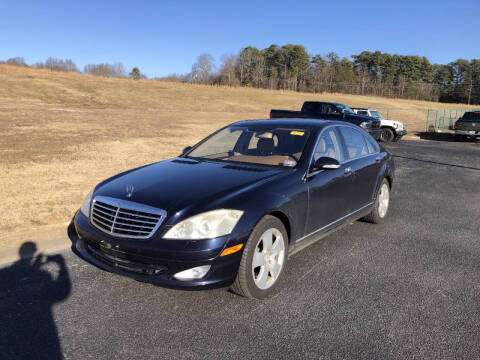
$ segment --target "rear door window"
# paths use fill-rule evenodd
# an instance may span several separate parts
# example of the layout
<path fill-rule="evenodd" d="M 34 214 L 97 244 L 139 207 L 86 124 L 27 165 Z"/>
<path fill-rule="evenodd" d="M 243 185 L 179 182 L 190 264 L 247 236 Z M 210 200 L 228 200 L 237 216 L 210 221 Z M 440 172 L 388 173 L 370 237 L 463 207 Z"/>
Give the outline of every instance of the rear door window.
<path fill-rule="evenodd" d="M 347 126 L 343 126 L 338 128 L 339 129 L 344 141 L 345 146 L 347 151 L 347 156 L 349 160 L 352 160 L 364 156 L 369 155 L 370 152 L 368 147 L 367 142 L 363 134 L 355 129 Z"/>
<path fill-rule="evenodd" d="M 370 154 L 378 153 L 380 150 L 380 148 L 378 144 L 373 138 L 366 136 L 365 137 L 365 141 L 366 139 L 368 149 Z"/>
<path fill-rule="evenodd" d="M 318 103 L 312 102 L 305 102 L 302 108 L 302 111 L 305 112 L 312 113 L 316 113 L 318 108 L 319 108 Z"/>
<path fill-rule="evenodd" d="M 334 105 L 330 104 L 324 104 L 323 109 L 323 113 L 329 115 L 339 115 L 340 113 L 339 111 Z"/>

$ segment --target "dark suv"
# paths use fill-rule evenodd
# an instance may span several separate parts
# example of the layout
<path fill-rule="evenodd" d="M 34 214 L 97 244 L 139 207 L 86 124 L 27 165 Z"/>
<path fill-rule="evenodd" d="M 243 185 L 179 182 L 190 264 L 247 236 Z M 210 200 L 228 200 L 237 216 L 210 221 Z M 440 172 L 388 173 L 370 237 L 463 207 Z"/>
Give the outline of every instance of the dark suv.
<path fill-rule="evenodd" d="M 466 138 L 471 138 L 475 139 L 480 137 L 480 111 L 470 111 L 465 113 L 462 117 L 457 120 L 454 126 L 455 132 L 455 141 L 461 141 L 468 139 Z"/>

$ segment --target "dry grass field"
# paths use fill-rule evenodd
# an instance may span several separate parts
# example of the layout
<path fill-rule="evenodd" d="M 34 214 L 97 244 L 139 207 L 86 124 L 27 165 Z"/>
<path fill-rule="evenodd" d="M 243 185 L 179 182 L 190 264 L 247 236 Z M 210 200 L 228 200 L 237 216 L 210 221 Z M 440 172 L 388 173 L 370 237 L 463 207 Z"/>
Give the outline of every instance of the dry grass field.
<path fill-rule="evenodd" d="M 352 105 L 391 109 L 390 118 L 402 119 L 410 133 L 423 130 L 426 109 L 460 106 L 425 102 L 338 94 L 311 94 L 242 88 L 234 88 L 168 83 L 148 80 L 110 79 L 85 75 L 54 72 L 0 65 L 0 188 L 3 192 L 0 208 L 0 235 L 41 226 L 69 221 L 91 187 L 103 179 L 126 169 L 168 158 L 180 153 L 184 146 L 193 144 L 217 128 L 240 119 L 266 118 L 270 108 L 298 109 L 305 100 L 332 100 Z"/>

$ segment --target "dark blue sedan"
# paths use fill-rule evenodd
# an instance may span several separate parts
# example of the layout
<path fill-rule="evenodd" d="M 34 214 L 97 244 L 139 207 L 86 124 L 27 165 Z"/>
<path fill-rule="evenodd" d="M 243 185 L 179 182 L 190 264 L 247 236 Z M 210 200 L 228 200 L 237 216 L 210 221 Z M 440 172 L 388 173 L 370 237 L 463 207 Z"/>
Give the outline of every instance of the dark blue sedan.
<path fill-rule="evenodd" d="M 89 193 L 74 222 L 78 237 L 73 249 L 79 256 L 100 268 L 146 282 L 177 288 L 200 288 L 230 286 L 236 293 L 252 298 L 265 298 L 278 289 L 285 272 L 288 256 L 351 221 L 362 218 L 374 223 L 380 223 L 387 214 L 394 173 L 393 157 L 360 127 L 343 122 L 297 119 L 238 121 L 219 130 L 192 147 L 187 147 L 179 157 L 151 164 L 122 173 L 100 183 Z"/>

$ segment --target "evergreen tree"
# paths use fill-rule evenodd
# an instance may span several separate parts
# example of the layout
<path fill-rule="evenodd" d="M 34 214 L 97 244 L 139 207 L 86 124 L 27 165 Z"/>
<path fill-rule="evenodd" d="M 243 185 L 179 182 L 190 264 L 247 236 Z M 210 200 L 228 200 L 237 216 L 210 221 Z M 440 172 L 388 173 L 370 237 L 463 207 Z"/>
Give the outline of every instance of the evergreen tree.
<path fill-rule="evenodd" d="M 138 67 L 134 67 L 129 74 L 129 77 L 135 80 L 141 79 L 142 75 Z"/>

